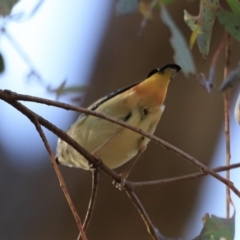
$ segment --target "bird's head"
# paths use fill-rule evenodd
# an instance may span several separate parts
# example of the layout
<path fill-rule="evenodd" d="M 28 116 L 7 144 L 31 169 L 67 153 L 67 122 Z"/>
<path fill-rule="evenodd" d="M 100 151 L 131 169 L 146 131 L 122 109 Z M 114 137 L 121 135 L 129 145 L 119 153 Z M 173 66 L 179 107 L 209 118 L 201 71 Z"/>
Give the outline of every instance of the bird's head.
<path fill-rule="evenodd" d="M 176 64 L 168 64 L 160 68 L 158 68 L 151 71 L 148 75 L 146 79 L 134 87 L 134 90 L 138 96 L 142 98 L 147 99 L 146 101 L 152 102 L 154 104 L 160 105 L 164 102 L 170 80 L 181 70 L 181 67 Z"/>

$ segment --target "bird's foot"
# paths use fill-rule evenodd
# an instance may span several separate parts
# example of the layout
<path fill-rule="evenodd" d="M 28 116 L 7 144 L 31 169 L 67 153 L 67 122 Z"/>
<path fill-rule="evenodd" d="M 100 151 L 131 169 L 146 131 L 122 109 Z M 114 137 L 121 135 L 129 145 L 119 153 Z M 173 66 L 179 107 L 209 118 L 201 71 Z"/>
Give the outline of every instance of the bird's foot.
<path fill-rule="evenodd" d="M 117 189 L 121 191 L 125 189 L 125 185 L 127 177 L 124 173 L 121 173 L 120 175 L 121 179 L 120 182 L 115 181 L 114 179 L 113 184 Z"/>
<path fill-rule="evenodd" d="M 90 170 L 95 170 L 100 172 L 101 170 L 101 168 L 103 164 L 102 160 L 99 158 L 95 157 L 95 158 L 97 161 L 91 164 L 89 164 L 90 168 Z"/>

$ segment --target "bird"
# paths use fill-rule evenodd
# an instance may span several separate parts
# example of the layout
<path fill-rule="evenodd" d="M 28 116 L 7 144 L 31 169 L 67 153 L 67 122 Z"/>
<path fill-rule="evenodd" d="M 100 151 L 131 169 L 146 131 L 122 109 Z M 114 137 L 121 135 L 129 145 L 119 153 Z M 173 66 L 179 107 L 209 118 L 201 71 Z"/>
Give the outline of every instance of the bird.
<path fill-rule="evenodd" d="M 100 99 L 87 108 L 89 109 L 116 118 L 151 134 L 153 134 L 161 117 L 165 107 L 164 102 L 167 92 L 169 83 L 182 68 L 176 64 L 168 64 L 163 67 L 154 69 L 150 72 L 145 80 L 133 84 L 124 88 L 118 90 Z M 77 121 L 65 132 L 72 138 L 93 155 L 100 160 L 110 169 L 116 169 L 132 159 L 132 164 L 129 170 L 126 174 L 128 177 L 130 170 L 137 161 L 140 156 L 145 150 L 150 140 L 137 133 L 109 121 L 87 114 L 80 114 Z M 91 166 L 85 158 L 66 142 L 59 138 L 57 144 L 56 159 L 58 163 L 66 166 L 80 168 L 87 170 L 92 170 Z"/>

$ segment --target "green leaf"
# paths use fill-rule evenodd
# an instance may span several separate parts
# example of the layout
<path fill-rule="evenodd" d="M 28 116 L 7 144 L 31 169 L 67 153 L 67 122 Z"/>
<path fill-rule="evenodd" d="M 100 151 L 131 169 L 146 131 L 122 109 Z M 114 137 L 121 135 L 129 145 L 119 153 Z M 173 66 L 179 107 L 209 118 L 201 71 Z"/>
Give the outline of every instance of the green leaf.
<path fill-rule="evenodd" d="M 200 30 L 199 33 L 200 33 L 197 38 L 197 43 L 200 51 L 204 59 L 206 58 L 209 52 L 210 46 L 210 42 L 212 33 L 212 29 L 214 24 L 215 18 L 215 10 L 217 9 L 218 5 L 218 0 L 212 0 L 214 1 L 208 0 L 202 0 L 201 3 L 198 24 Z"/>
<path fill-rule="evenodd" d="M 218 240 L 222 239 L 227 240 L 234 240 L 235 230 L 235 212 L 232 217 L 233 218 L 228 219 L 224 218 L 220 218 L 214 215 L 212 215 L 206 214 L 203 219 L 204 225 L 200 235 L 193 239 L 194 240 Z"/>
<path fill-rule="evenodd" d="M 171 32 L 172 36 L 170 40 L 170 42 L 175 52 L 174 57 L 175 62 L 180 65 L 185 76 L 188 76 L 190 73 L 195 74 L 196 71 L 193 57 L 191 52 L 185 40 L 183 35 L 177 27 L 173 20 L 172 20 L 165 7 L 162 4 L 161 11 L 161 18 L 163 22 L 167 25 Z"/>
<path fill-rule="evenodd" d="M 0 16 L 4 16 L 2 17 L 9 15 L 10 15 L 11 11 L 13 7 L 19 0 L 1 0 L 0 3 Z"/>
<path fill-rule="evenodd" d="M 0 73 L 1 75 L 4 71 L 5 67 L 4 60 L 1 54 L 0 55 Z"/>
<path fill-rule="evenodd" d="M 190 15 L 187 11 L 184 11 L 184 19 L 186 23 L 190 28 L 192 31 L 196 33 L 196 29 L 198 28 L 197 44 L 198 44 L 199 50 L 205 60 L 209 52 L 211 36 L 214 23 L 215 19 L 215 15 L 218 7 L 218 0 L 201 0 L 200 7 L 200 11 L 198 16 L 194 16 Z"/>
<path fill-rule="evenodd" d="M 198 26 L 196 23 L 196 21 L 197 21 L 199 17 L 198 16 L 194 16 L 190 14 L 185 10 L 184 11 L 184 20 L 185 22 L 193 32 Z"/>
<path fill-rule="evenodd" d="M 240 41 L 240 17 L 238 17 L 234 14 L 226 11 L 224 10 L 219 10 L 217 13 L 217 17 L 219 22 L 224 26 L 227 31 L 239 41 Z"/>
<path fill-rule="evenodd" d="M 237 0 L 227 0 L 227 2 L 232 10 L 236 15 L 240 17 L 240 2 Z"/>

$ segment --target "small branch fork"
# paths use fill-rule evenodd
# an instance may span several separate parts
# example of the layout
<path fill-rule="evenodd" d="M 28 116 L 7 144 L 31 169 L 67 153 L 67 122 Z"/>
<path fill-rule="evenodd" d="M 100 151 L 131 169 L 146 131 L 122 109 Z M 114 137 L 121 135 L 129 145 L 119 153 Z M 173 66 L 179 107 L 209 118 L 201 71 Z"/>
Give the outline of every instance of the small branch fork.
<path fill-rule="evenodd" d="M 41 98 L 14 93 L 8 90 L 0 90 L 0 99 L 8 103 L 18 110 L 30 119 L 30 120 L 35 126 L 41 137 L 50 156 L 54 169 L 55 170 L 61 186 L 76 221 L 83 240 L 87 239 L 84 231 L 86 229 L 91 216 L 96 194 L 96 189 L 92 191 L 91 198 L 89 205 L 88 212 L 85 219 L 84 227 L 82 227 L 79 217 L 69 195 L 65 184 L 59 169 L 56 163 L 51 150 L 40 125 L 45 127 L 70 145 L 88 160 L 90 164 L 98 165 L 99 161 L 63 131 L 54 125 L 32 111 L 19 102 L 18 100 L 35 102 L 62 108 L 68 110 L 72 110 L 99 117 L 122 126 L 138 133 L 148 138 L 179 155 L 183 158 L 197 167 L 202 172 L 185 176 L 171 180 L 161 180 L 157 183 L 152 181 L 146 182 L 145 186 L 147 185 L 153 185 L 165 183 L 170 183 L 182 181 L 199 177 L 205 175 L 211 175 L 226 185 L 240 198 L 240 192 L 232 183 L 219 175 L 214 171 L 223 171 L 229 169 L 235 168 L 240 166 L 240 164 L 235 164 L 225 167 L 220 167 L 216 169 L 210 169 L 191 156 L 181 150 L 162 140 L 135 127 L 130 126 L 124 122 L 115 119 L 100 113 L 62 103 Z M 144 184 L 135 183 L 125 180 L 124 190 L 135 206 L 143 219 L 148 231 L 154 240 L 163 240 L 167 239 L 161 235 L 158 229 L 154 226 L 140 201 L 134 192 L 134 187 L 144 186 Z M 121 183 L 121 176 L 107 167 L 102 163 L 99 168 L 106 174 L 116 182 Z"/>

